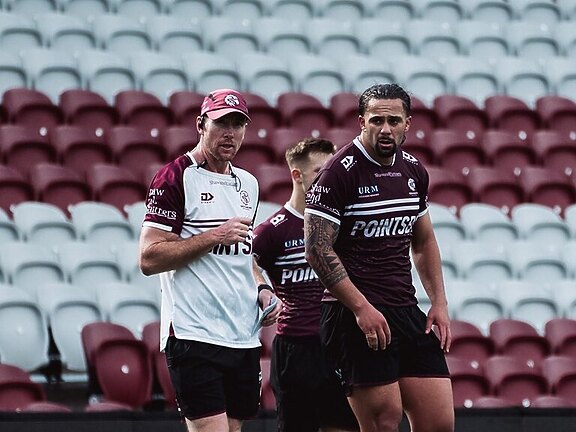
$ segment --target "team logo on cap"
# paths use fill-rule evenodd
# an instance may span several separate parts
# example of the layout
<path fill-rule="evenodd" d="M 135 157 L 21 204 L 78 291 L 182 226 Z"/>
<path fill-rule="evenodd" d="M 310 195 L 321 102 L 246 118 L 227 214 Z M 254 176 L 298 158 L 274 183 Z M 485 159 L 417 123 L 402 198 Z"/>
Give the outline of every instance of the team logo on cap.
<path fill-rule="evenodd" d="M 232 107 L 236 106 L 240 104 L 239 100 L 237 96 L 232 94 L 230 94 L 225 97 L 224 101 L 228 106 L 232 106 Z"/>

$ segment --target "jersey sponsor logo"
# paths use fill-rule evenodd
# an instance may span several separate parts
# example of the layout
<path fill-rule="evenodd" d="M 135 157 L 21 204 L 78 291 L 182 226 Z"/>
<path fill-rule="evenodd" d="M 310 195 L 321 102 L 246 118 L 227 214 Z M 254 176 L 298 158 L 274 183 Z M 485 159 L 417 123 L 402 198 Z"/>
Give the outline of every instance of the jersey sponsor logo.
<path fill-rule="evenodd" d="M 306 194 L 306 204 L 317 204 L 320 202 L 322 195 L 326 193 L 326 194 L 330 192 L 330 187 L 322 186 L 314 182 Z"/>
<path fill-rule="evenodd" d="M 286 216 L 283 214 L 279 214 L 269 219 L 269 221 L 273 226 L 277 226 L 286 220 Z"/>
<path fill-rule="evenodd" d="M 170 220 L 175 220 L 176 218 L 176 211 L 170 210 L 166 210 L 154 205 L 156 203 L 151 203 L 149 201 L 146 212 L 149 215 L 154 215 L 158 216 L 163 217 Z"/>
<path fill-rule="evenodd" d="M 245 240 L 241 243 L 236 243 L 232 245 L 225 245 L 221 244 L 217 245 L 212 249 L 212 253 L 216 255 L 235 255 L 233 256 L 242 255 L 252 255 L 252 244 L 253 238 L 251 234 L 249 233 Z"/>
<path fill-rule="evenodd" d="M 415 157 L 408 153 L 404 151 L 402 151 L 403 159 L 407 161 L 417 165 L 418 164 L 418 160 Z"/>
<path fill-rule="evenodd" d="M 355 166 L 355 163 L 354 156 L 345 156 L 340 162 L 344 167 L 348 172 L 354 164 Z"/>
<path fill-rule="evenodd" d="M 284 242 L 284 246 L 286 249 L 296 247 L 300 247 L 305 246 L 305 240 L 302 238 L 298 239 L 287 240 Z"/>
<path fill-rule="evenodd" d="M 207 203 L 213 201 L 214 197 L 210 192 L 202 192 L 200 195 L 200 199 L 202 203 Z"/>
<path fill-rule="evenodd" d="M 281 280 L 281 284 L 290 283 L 299 283 L 313 281 L 318 279 L 318 277 L 312 269 L 309 266 L 292 269 L 288 269 L 286 268 L 282 270 Z"/>
<path fill-rule="evenodd" d="M 359 197 L 364 198 L 377 196 L 379 193 L 378 186 L 376 185 L 372 185 L 368 186 L 362 186 L 358 187 L 358 191 Z"/>
<path fill-rule="evenodd" d="M 382 173 L 374 173 L 374 175 L 376 178 L 385 177 L 400 177 L 403 175 L 399 172 L 386 172 Z"/>
<path fill-rule="evenodd" d="M 355 222 L 351 230 L 350 235 L 353 237 L 360 237 L 368 238 L 403 235 L 410 234 L 412 231 L 413 225 L 417 219 L 416 216 L 398 216 L 396 217 L 377 219 L 371 220 L 367 222 L 359 220 Z"/>
<path fill-rule="evenodd" d="M 250 202 L 250 198 L 248 192 L 245 190 L 241 190 L 240 193 L 240 197 L 241 201 L 244 206 L 248 205 Z"/>
<path fill-rule="evenodd" d="M 164 192 L 164 189 L 151 188 L 150 190 L 149 188 L 149 196 L 162 196 Z"/>
<path fill-rule="evenodd" d="M 414 180 L 415 179 L 409 178 L 407 183 L 410 190 L 414 192 L 416 191 L 416 184 Z"/>

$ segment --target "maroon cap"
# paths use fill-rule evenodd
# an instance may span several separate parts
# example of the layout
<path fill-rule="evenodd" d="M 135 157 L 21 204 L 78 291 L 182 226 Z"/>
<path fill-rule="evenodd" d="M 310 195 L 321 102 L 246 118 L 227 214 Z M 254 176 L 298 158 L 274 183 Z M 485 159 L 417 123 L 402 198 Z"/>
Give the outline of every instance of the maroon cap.
<path fill-rule="evenodd" d="M 237 91 L 230 89 L 219 89 L 211 92 L 205 97 L 201 107 L 201 116 L 206 114 L 210 119 L 215 120 L 227 114 L 234 112 L 238 112 L 246 116 L 249 121 L 250 119 L 246 102 L 243 96 Z"/>

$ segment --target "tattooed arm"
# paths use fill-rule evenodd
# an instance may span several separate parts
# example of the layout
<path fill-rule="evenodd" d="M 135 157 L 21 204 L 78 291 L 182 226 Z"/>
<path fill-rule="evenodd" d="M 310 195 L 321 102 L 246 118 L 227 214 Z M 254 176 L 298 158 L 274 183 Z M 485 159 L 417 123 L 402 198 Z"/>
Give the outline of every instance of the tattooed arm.
<path fill-rule="evenodd" d="M 353 312 L 360 328 L 367 335 L 377 333 L 380 349 L 384 349 L 390 341 L 390 331 L 384 316 L 371 305 L 360 291 L 354 286 L 333 247 L 339 232 L 339 225 L 325 218 L 305 212 L 304 221 L 306 258 L 310 265 L 324 285 L 331 293 L 336 298 Z"/>

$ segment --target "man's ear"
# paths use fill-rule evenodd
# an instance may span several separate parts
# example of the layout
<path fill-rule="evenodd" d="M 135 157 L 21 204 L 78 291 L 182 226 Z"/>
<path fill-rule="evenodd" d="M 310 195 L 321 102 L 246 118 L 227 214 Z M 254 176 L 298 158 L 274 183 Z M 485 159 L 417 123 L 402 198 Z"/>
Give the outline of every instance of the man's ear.
<path fill-rule="evenodd" d="M 203 116 L 198 116 L 196 120 L 197 133 L 202 134 L 204 130 L 204 126 L 205 120 Z"/>
<path fill-rule="evenodd" d="M 291 174 L 292 179 L 298 183 L 302 183 L 302 177 L 301 170 L 298 168 L 291 168 L 290 172 Z"/>

